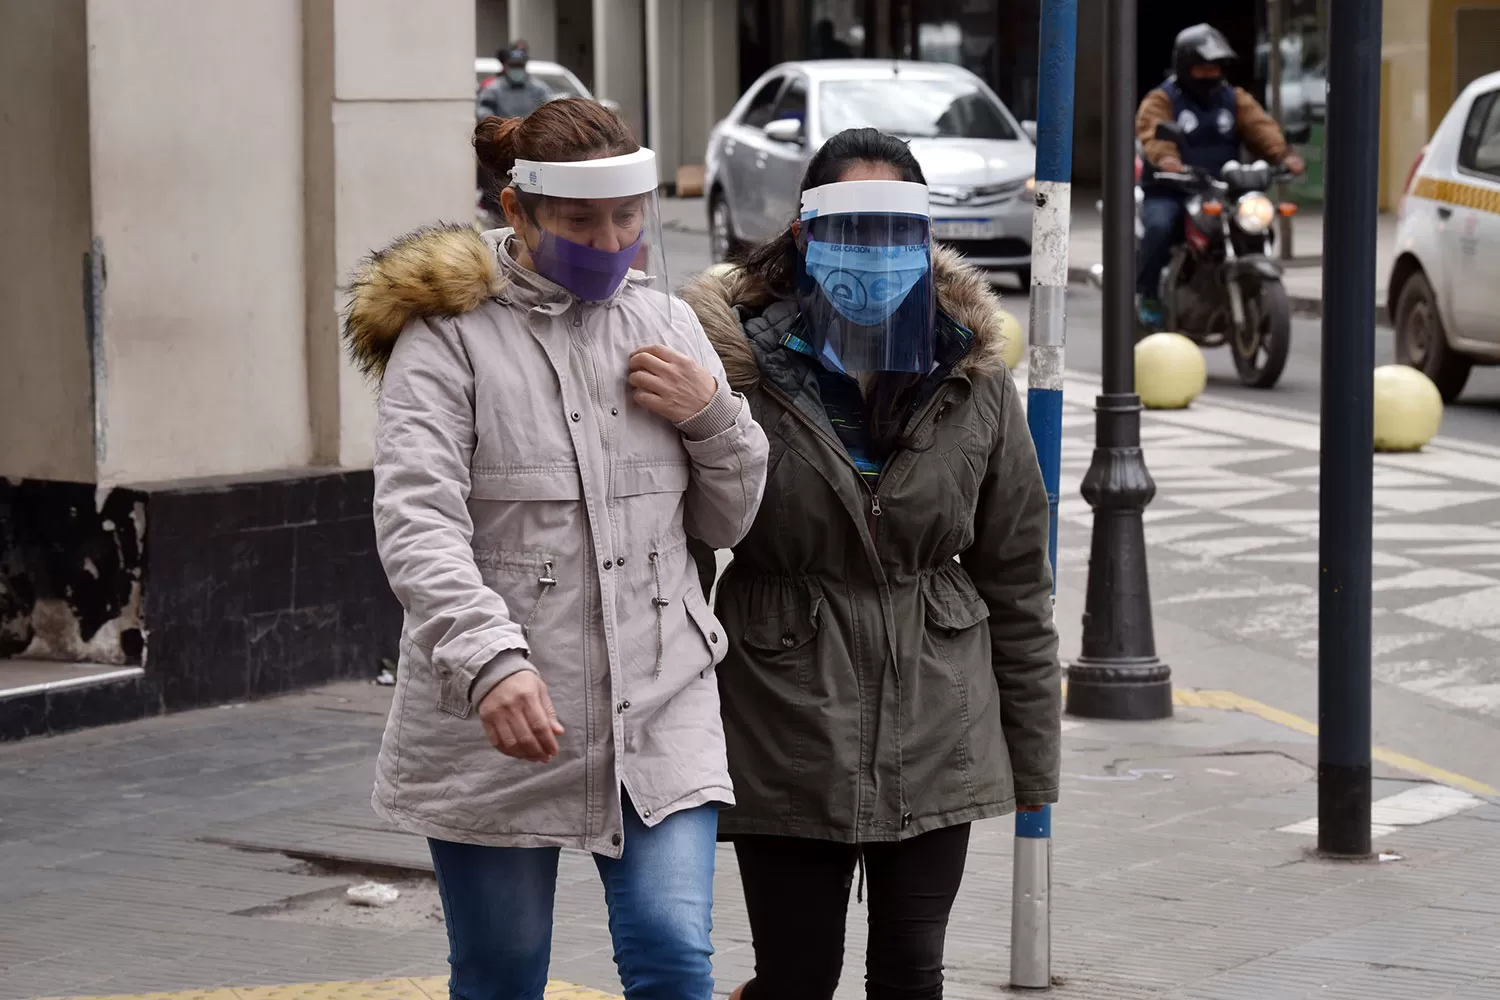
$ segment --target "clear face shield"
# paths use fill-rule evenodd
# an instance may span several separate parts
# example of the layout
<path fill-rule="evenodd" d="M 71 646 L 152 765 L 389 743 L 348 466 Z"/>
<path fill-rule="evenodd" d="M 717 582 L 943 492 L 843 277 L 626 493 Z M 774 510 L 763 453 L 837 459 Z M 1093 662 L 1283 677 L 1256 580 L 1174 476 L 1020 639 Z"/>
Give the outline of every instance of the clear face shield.
<path fill-rule="evenodd" d="M 928 191 L 924 185 L 898 181 L 870 180 L 833 183 L 803 193 L 799 240 L 801 255 L 798 278 L 798 298 L 811 347 L 826 364 L 845 373 L 872 372 L 929 373 L 934 365 L 936 300 L 933 282 Z"/>
<path fill-rule="evenodd" d="M 657 188 L 656 154 L 644 147 L 633 154 L 572 162 L 517 161 L 510 176 L 530 225 L 517 231 L 537 273 L 589 303 L 611 300 L 625 286 L 647 292 L 663 311 L 669 310 L 668 278 Z"/>

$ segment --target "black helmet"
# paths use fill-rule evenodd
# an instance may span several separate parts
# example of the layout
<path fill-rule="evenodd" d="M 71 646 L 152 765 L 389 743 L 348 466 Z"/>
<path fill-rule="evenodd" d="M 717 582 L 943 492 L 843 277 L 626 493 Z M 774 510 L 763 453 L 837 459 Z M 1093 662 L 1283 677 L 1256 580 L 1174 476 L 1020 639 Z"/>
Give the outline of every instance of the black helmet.
<path fill-rule="evenodd" d="M 1189 80 L 1192 66 L 1209 63 L 1223 63 L 1237 59 L 1236 54 L 1223 34 L 1206 22 L 1185 29 L 1178 34 L 1174 43 L 1173 70 L 1180 82 Z"/>

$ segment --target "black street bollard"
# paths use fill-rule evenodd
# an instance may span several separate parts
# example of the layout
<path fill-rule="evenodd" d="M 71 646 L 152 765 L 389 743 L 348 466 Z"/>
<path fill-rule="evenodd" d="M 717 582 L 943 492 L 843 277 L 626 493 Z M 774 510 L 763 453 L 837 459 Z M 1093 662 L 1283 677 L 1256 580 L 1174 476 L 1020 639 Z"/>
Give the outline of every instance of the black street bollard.
<path fill-rule="evenodd" d="M 1168 718 L 1172 713 L 1170 669 L 1156 657 L 1142 514 L 1156 492 L 1140 448 L 1141 404 L 1134 385 L 1135 278 L 1134 191 L 1137 0 L 1111 0 L 1105 6 L 1105 60 L 1103 392 L 1096 401 L 1096 445 L 1081 489 L 1094 514 L 1081 655 L 1068 669 L 1066 712 L 1086 718 L 1137 720 Z"/>

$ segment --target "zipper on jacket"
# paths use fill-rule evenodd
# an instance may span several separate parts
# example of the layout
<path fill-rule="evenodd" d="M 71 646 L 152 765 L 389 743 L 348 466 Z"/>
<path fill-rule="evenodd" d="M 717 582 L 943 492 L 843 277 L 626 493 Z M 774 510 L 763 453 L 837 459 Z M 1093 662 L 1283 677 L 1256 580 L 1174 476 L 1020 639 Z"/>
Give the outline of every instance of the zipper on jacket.
<path fill-rule="evenodd" d="M 763 380 L 762 388 L 779 401 L 803 424 L 832 444 L 868 491 L 871 499 L 870 514 L 867 526 L 872 544 L 875 544 L 878 519 L 883 515 L 883 506 L 880 495 L 880 489 L 893 463 L 887 462 L 874 486 L 870 486 L 849 456 L 844 446 L 799 410 L 789 396 L 778 388 Z M 933 415 L 946 400 L 949 392 L 945 381 L 920 413 L 907 426 L 906 436 L 910 438 L 923 431 Z M 906 812 L 904 777 L 904 753 L 898 724 L 897 728 L 898 802 L 900 813 L 904 818 Z M 863 796 L 861 783 L 856 780 L 855 822 L 857 827 L 860 821 Z M 901 699 L 901 681 L 899 667 L 893 660 L 898 703 Z M 888 621 L 886 627 L 890 630 L 893 623 Z"/>

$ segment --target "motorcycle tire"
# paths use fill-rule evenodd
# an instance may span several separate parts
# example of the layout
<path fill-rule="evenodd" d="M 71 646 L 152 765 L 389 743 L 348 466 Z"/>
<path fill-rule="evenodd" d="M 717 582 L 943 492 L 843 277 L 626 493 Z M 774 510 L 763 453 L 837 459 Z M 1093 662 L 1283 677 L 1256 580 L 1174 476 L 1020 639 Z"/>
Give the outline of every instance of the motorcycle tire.
<path fill-rule="evenodd" d="M 1242 349 L 1241 339 L 1238 335 L 1229 337 L 1229 345 L 1240 382 L 1247 387 L 1265 389 L 1274 387 L 1284 370 L 1289 354 L 1291 334 L 1291 306 L 1284 286 L 1278 281 L 1262 281 L 1257 297 L 1246 299 L 1247 322 L 1254 318 L 1256 333 L 1253 352 L 1247 354 Z"/>

